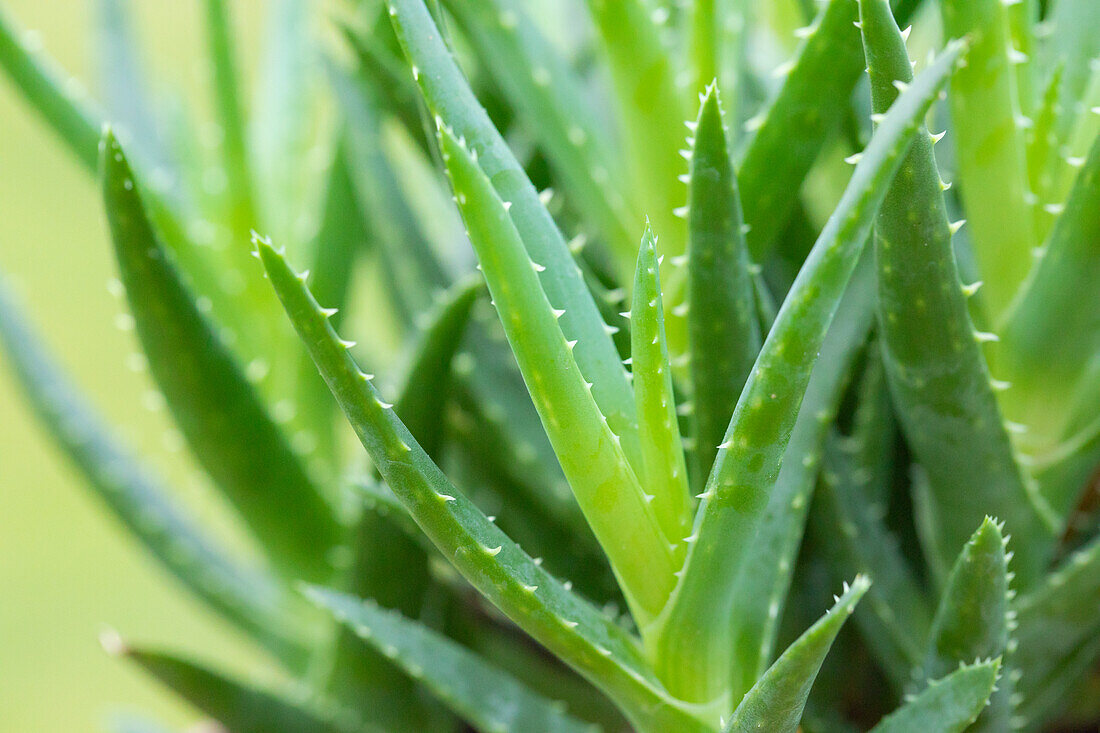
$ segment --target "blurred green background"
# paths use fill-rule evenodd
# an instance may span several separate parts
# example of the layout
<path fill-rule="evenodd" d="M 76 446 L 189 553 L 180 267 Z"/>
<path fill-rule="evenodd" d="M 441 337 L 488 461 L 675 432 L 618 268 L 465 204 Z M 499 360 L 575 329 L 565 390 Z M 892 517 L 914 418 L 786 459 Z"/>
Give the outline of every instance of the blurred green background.
<path fill-rule="evenodd" d="M 0 356 L 0 733 L 102 731 L 115 714 L 141 711 L 179 727 L 197 717 L 123 662 L 106 656 L 97 639 L 105 627 L 117 628 L 126 638 L 201 653 L 233 670 L 255 670 L 257 659 L 223 624 L 192 601 L 126 537 L 53 448 L 22 401 Z M 185 455 L 178 452 L 164 413 L 144 408 L 148 376 L 127 369 L 127 356 L 134 351 L 134 336 L 113 326 L 121 307 L 105 286 L 114 273 L 97 186 L 35 117 L 6 78 L 0 79 L 0 264 L 29 315 L 65 366 L 132 447 L 143 454 L 180 487 L 183 500 L 212 523 L 222 516 Z M 132 2 L 154 87 L 195 116 L 204 116 L 208 97 L 199 1 L 143 0 Z M 3 0 L 3 6 L 20 26 L 37 32 L 43 47 L 94 96 L 100 52 L 94 34 L 98 0 Z M 239 0 L 231 4 L 242 45 L 242 67 L 246 74 L 254 64 L 260 44 L 263 0 Z"/>

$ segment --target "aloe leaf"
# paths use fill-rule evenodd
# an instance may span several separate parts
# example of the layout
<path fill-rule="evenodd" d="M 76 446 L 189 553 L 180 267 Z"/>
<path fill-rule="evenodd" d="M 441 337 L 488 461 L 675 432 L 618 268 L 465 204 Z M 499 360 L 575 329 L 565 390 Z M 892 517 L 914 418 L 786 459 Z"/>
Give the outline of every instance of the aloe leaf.
<path fill-rule="evenodd" d="M 1036 103 L 1035 76 L 1038 66 L 1036 56 L 1037 48 L 1036 27 L 1040 20 L 1040 0 L 1017 0 L 1006 5 L 1008 31 L 1010 40 L 1009 59 L 1013 66 L 1017 95 L 1022 113 L 1029 116 L 1033 115 Z"/>
<path fill-rule="evenodd" d="M 1048 66 L 1052 67 L 1058 63 L 1064 63 L 1065 70 L 1060 87 L 1060 97 L 1063 107 L 1063 113 L 1059 126 L 1059 138 L 1068 139 L 1075 122 L 1087 113 L 1087 107 L 1080 105 L 1094 73 L 1093 66 L 1095 60 L 1100 54 L 1100 42 L 1093 31 L 1100 22 L 1100 7 L 1089 0 L 1059 0 L 1049 12 L 1047 22 L 1052 31 L 1045 44 Z"/>
<path fill-rule="evenodd" d="M 850 434 L 832 433 L 826 444 L 822 479 L 815 498 L 821 510 L 815 514 L 822 537 L 836 536 L 838 541 L 821 544 L 834 566 L 834 576 L 842 576 L 853 569 L 875 579 L 866 601 L 857 609 L 855 620 L 869 648 L 898 691 L 905 689 L 912 681 L 912 670 L 923 661 L 927 636 L 932 620 L 933 610 L 900 547 L 900 541 L 885 523 L 894 475 L 897 432 L 887 390 L 885 371 L 877 344 L 871 345 L 858 389 Z"/>
<path fill-rule="evenodd" d="M 426 314 L 429 325 L 422 337 L 406 376 L 394 409 L 427 453 L 434 456 L 441 446 L 443 423 L 440 417 L 445 406 L 452 363 L 459 348 L 476 299 L 481 291 L 481 282 L 469 279 L 465 284 L 457 286 L 442 299 L 434 314 Z"/>
<path fill-rule="evenodd" d="M 78 92 L 75 79 L 69 77 L 48 58 L 41 54 L 37 38 L 15 26 L 4 9 L 0 8 L 0 64 L 36 111 L 42 116 L 85 167 L 93 172 L 98 164 L 98 146 L 103 115 L 82 92 Z"/>
<path fill-rule="evenodd" d="M 611 697 L 635 723 L 647 729 L 693 730 L 702 729 L 661 688 L 643 662 L 637 640 L 546 572 L 469 501 L 431 461 L 356 364 L 303 283 L 271 245 L 258 240 L 259 251 L 270 278 L 291 319 L 376 467 L 422 530 L 465 578 L 516 624 Z"/>
<path fill-rule="evenodd" d="M 578 537 L 575 543 L 563 545 L 557 532 L 550 548 L 578 550 L 601 583 L 606 576 L 606 562 L 590 562 L 603 557 L 566 482 L 515 364 L 496 315 L 487 303 L 474 310 L 471 327 L 466 330 L 464 344 L 455 361 L 455 395 L 467 418 L 455 431 L 463 449 L 458 456 L 470 455 L 479 472 L 485 472 L 487 488 L 502 488 L 500 513 L 503 523 L 534 528 L 550 521 Z M 373 240 L 385 263 L 393 306 L 411 327 L 419 314 L 431 306 L 433 296 L 449 284 L 449 276 L 429 242 L 407 200 L 398 194 L 400 187 L 395 174 L 396 162 L 390 160 L 380 134 L 379 90 L 366 82 L 358 83 L 337 72 L 333 77 L 338 96 L 348 117 L 352 171 L 358 198 L 374 233 Z M 519 507 L 521 502 L 535 513 L 509 521 L 509 507 Z M 547 542 L 530 548 L 547 555 Z M 542 518 L 538 523 L 525 521 L 535 515 Z"/>
<path fill-rule="evenodd" d="M 341 530 L 332 511 L 311 481 L 302 464 L 209 319 L 200 310 L 190 290 L 182 280 L 147 218 L 125 154 L 109 130 L 103 140 L 104 197 L 120 272 L 137 330 L 153 375 L 181 431 L 201 464 L 229 499 L 281 571 L 326 580 L 333 571 L 325 554 L 339 541 Z"/>
<path fill-rule="evenodd" d="M 869 233 L 874 215 L 922 117 L 958 59 L 964 45 L 954 42 L 914 83 L 887 114 L 860 161 L 850 183 L 787 296 L 739 400 L 707 484 L 693 533 L 699 538 L 690 549 L 677 589 L 660 619 L 658 669 L 673 693 L 709 703 L 726 693 L 729 674 L 730 633 L 729 614 L 738 574 L 767 503 L 822 341 Z"/>
<path fill-rule="evenodd" d="M 534 692 L 507 673 L 451 640 L 395 612 L 386 610 L 371 602 L 322 588 L 306 588 L 307 597 L 353 631 L 359 638 L 390 659 L 427 688 L 457 714 L 478 729 L 504 733 L 536 730 L 557 733 L 576 733 L 593 730 L 594 726 L 582 722 L 566 714 L 562 703 L 549 700 Z"/>
<path fill-rule="evenodd" d="M 632 258 L 636 253 L 630 229 L 632 206 L 620 192 L 624 188 L 609 179 L 621 173 L 622 167 L 597 115 L 585 98 L 565 60 L 543 35 L 518 2 L 511 0 L 447 0 L 446 5 L 456 16 L 465 33 L 524 123 L 523 127 L 540 145 L 560 179 L 570 201 L 621 256 Z"/>
<path fill-rule="evenodd" d="M 1000 0 L 948 0 L 941 4 L 945 32 L 951 37 L 971 36 L 971 45 L 966 66 L 959 69 L 952 81 L 951 107 L 956 135 L 956 155 L 975 256 L 984 281 L 983 297 L 990 316 L 996 321 L 1007 307 L 1032 266 L 1032 250 L 1038 243 L 1034 229 L 1033 194 L 1029 191 L 1026 154 L 1025 124 L 1010 53 L 1011 43 L 1006 5 Z M 967 525 L 973 527 L 977 519 L 967 516 Z"/>
<path fill-rule="evenodd" d="M 921 683 L 942 677 L 968 660 L 1003 656 L 1008 646 L 1011 620 L 1009 608 L 1009 581 L 1011 574 L 1006 570 L 1010 554 L 1004 550 L 1007 542 L 995 520 L 987 518 L 962 549 L 947 581 L 930 633 L 928 649 L 921 671 Z M 1010 673 L 1002 679 L 978 725 L 980 729 L 997 731 L 1010 729 L 1012 682 Z"/>
<path fill-rule="evenodd" d="M 888 716 L 872 729 L 872 733 L 923 733 L 930 730 L 946 733 L 961 733 L 971 725 L 986 706 L 998 678 L 1000 665 L 999 659 L 962 666 L 947 676 L 930 684 L 928 688 Z"/>
<path fill-rule="evenodd" d="M 686 230 L 683 221 L 674 215 L 674 209 L 682 204 L 682 189 L 678 188 L 677 177 L 684 173 L 685 166 L 677 151 L 682 145 L 681 125 L 687 117 L 687 97 L 677 83 L 677 75 L 681 70 L 663 36 L 662 20 L 668 13 L 653 13 L 644 0 L 620 0 L 616 2 L 585 0 L 606 52 L 619 119 L 628 154 L 626 175 L 634 182 L 635 199 L 642 208 L 635 216 L 645 212 L 653 221 L 655 229 L 666 239 L 664 250 L 669 258 L 678 257 L 685 252 Z M 666 291 L 675 292 L 673 279 L 666 277 Z M 677 305 L 679 300 L 670 300 L 669 307 Z"/>
<path fill-rule="evenodd" d="M 866 263 L 855 272 L 821 349 L 821 354 L 811 376 L 775 487 L 738 581 L 731 615 L 733 630 L 732 674 L 734 699 L 745 693 L 762 674 L 773 657 L 780 618 L 787 597 L 821 459 L 825 435 L 837 410 L 851 366 L 865 342 L 873 321 L 873 272 L 869 256 Z"/>
<path fill-rule="evenodd" d="M 1036 232 L 1040 241 L 1045 241 L 1057 217 L 1048 210 L 1051 204 L 1061 203 L 1056 194 L 1055 173 L 1064 162 L 1060 156 L 1062 142 L 1058 137 L 1056 126 L 1059 122 L 1061 81 L 1066 66 L 1060 63 L 1054 70 L 1047 82 L 1034 117 L 1034 122 L 1027 134 L 1027 160 L 1030 188 L 1037 196 L 1041 206 L 1037 212 Z"/>
<path fill-rule="evenodd" d="M 1066 516 L 1067 527 L 1072 528 L 1073 522 L 1072 508 L 1075 502 L 1080 502 L 1083 492 L 1088 490 L 1089 480 L 1100 463 L 1100 415 L 1071 438 L 1046 455 L 1043 461 L 1032 467 L 1033 474 L 1046 495 L 1061 497 L 1066 500 L 1071 508 Z"/>
<path fill-rule="evenodd" d="M 275 730 L 288 733 L 374 733 L 380 729 L 358 721 L 345 711 L 336 711 L 325 705 L 305 705 L 293 698 L 302 696 L 300 691 L 274 692 L 249 685 L 173 654 L 128 646 L 112 632 L 106 632 L 102 640 L 105 648 L 109 653 L 123 657 L 134 663 L 175 693 L 235 733 L 268 733 Z"/>
<path fill-rule="evenodd" d="M 688 320 L 690 367 L 694 410 L 694 477 L 700 485 L 709 472 L 738 397 L 760 349 L 761 337 L 756 311 L 750 263 L 745 243 L 741 208 L 717 86 L 707 87 L 694 132 L 695 138 L 689 172 Z"/>
<path fill-rule="evenodd" d="M 856 614 L 856 621 L 872 652 L 896 689 L 904 689 L 911 681 L 913 669 L 921 663 L 923 652 L 921 645 L 931 624 L 932 610 L 916 578 L 901 552 L 898 540 L 884 524 L 882 503 L 868 499 L 861 483 L 868 469 L 857 456 L 850 455 L 845 440 L 835 437 L 828 443 L 822 483 L 817 495 L 821 504 L 823 521 L 840 530 L 841 543 L 831 550 L 839 573 L 853 568 L 876 578 L 867 601 Z"/>
<path fill-rule="evenodd" d="M 741 700 L 728 724 L 724 728 L 724 733 L 747 733 L 751 731 L 767 730 L 779 733 L 794 733 L 798 728 L 809 693 L 824 660 L 837 634 L 870 586 L 870 581 L 862 576 L 856 576 L 850 587 L 845 583 L 844 593 L 822 618 L 790 645 Z"/>
<path fill-rule="evenodd" d="M 581 372 L 593 385 L 593 396 L 615 434 L 620 436 L 624 450 L 635 466 L 640 458 L 634 401 L 629 382 L 610 334 L 561 234 L 517 160 L 480 105 L 435 29 L 423 0 L 392 0 L 389 5 L 392 23 L 430 109 L 477 151 L 479 166 L 494 185 L 501 200 L 511 202 L 510 215 L 532 260 L 546 268 L 539 279 L 552 306 L 565 311 L 559 326 L 568 339 L 579 342 L 573 353 Z"/>
<path fill-rule="evenodd" d="M 1061 668 L 1065 662 L 1083 672 L 1095 659 L 1100 649 L 1100 621 L 1096 613 L 1096 600 L 1100 593 L 1100 539 L 1096 539 L 1070 556 L 1038 586 L 1017 600 L 1018 628 L 1016 634 L 1018 645 L 1014 660 L 1021 673 L 1016 688 L 1023 698 L 1018 713 L 1026 720 L 1039 723 L 1053 706 L 1065 697 L 1080 678 L 1063 674 Z"/>
<path fill-rule="evenodd" d="M 857 18 L 857 4 L 849 0 L 831 0 L 806 30 L 793 65 L 784 69 L 786 78 L 764 113 L 745 124 L 752 136 L 744 151 L 738 173 L 741 200 L 749 230 L 746 236 L 751 258 L 761 263 L 781 233 L 797 200 L 796 192 L 824 146 L 826 138 L 838 123 L 847 106 L 836 102 L 849 97 L 864 67 L 864 60 L 853 25 Z"/>
<path fill-rule="evenodd" d="M 672 548 L 609 421 L 602 413 L 574 356 L 576 343 L 568 341 L 558 323 L 563 314 L 554 309 L 543 290 L 541 274 L 545 267 L 530 258 L 504 203 L 468 149 L 445 127 L 441 127 L 441 149 L 455 194 L 504 329 L 545 428 L 576 498 L 613 566 L 640 628 L 658 614 L 672 589 L 677 568 Z"/>
<path fill-rule="evenodd" d="M 204 8 L 214 95 L 214 106 L 221 133 L 221 151 L 226 179 L 227 212 L 233 224 L 233 234 L 240 236 L 257 227 L 252 178 L 241 93 L 239 88 L 236 55 L 228 10 L 225 0 L 205 0 Z"/>
<path fill-rule="evenodd" d="M 288 589 L 263 571 L 244 568 L 171 502 L 168 490 L 117 443 L 111 431 L 72 385 L 23 320 L 5 289 L 0 287 L 0 340 L 11 366 L 30 403 L 52 437 L 98 497 L 114 515 L 170 573 L 199 598 L 289 664 L 300 665 L 306 656 L 303 620 Z"/>
<path fill-rule="evenodd" d="M 638 478 L 648 495 L 651 509 L 667 541 L 676 547 L 676 558 L 681 562 L 686 548 L 682 541 L 689 535 L 694 508 L 689 492 L 687 469 L 680 433 L 665 331 L 664 309 L 659 276 L 659 259 L 656 253 L 656 238 L 647 224 L 638 255 L 631 312 L 631 362 L 641 441 L 643 462 Z"/>
<path fill-rule="evenodd" d="M 360 517 L 353 546 L 354 557 L 349 574 L 350 591 L 411 615 L 420 614 L 432 582 L 423 546 L 425 539 L 413 524 L 411 533 L 406 525 L 412 524 L 402 504 L 392 508 L 393 495 L 377 509 L 369 509 Z M 448 401 L 450 368 L 479 289 L 475 283 L 456 288 L 439 306 L 424 332 L 395 408 L 428 453 L 435 456 L 441 448 L 442 426 L 441 416 Z M 372 709 L 376 720 L 391 730 L 415 731 L 440 725 L 439 717 L 414 694 L 412 680 L 395 668 L 385 655 L 366 649 L 350 631 L 345 630 L 337 641 L 329 687 L 342 700 Z M 385 494 L 379 491 L 372 495 L 376 503 Z"/>
<path fill-rule="evenodd" d="M 1052 233 L 1044 253 L 1004 328 L 997 354 L 1013 387 L 1003 395 L 1006 411 L 1011 419 L 1028 425 L 1035 434 L 1021 436 L 1022 449 L 1033 459 L 1041 461 L 1051 442 L 1062 439 L 1067 415 L 1073 412 L 1077 396 L 1075 392 L 1100 347 L 1100 330 L 1096 326 L 1098 308 L 1073 296 L 1082 287 L 1095 282 L 1100 273 L 1094 244 L 1100 233 L 1100 142 L 1095 142 Z M 1072 489 L 1070 493 L 1049 494 L 1048 499 L 1061 517 L 1076 497 Z"/>
<path fill-rule="evenodd" d="M 1022 587 L 1032 582 L 1041 571 L 1053 546 L 1053 531 L 1042 522 L 1054 523 L 1033 482 L 1029 482 L 1018 467 L 980 344 L 991 337 L 977 332 L 971 322 L 952 247 L 952 233 L 930 135 L 922 128 L 877 215 L 875 231 L 875 251 L 878 268 L 881 341 L 893 396 L 909 444 L 928 475 L 932 515 L 938 530 L 936 546 L 926 549 L 935 575 L 942 580 L 956 554 L 988 512 L 998 513 L 1020 542 L 1019 574 Z M 899 95 L 895 83 L 910 84 L 912 73 L 904 41 L 885 0 L 861 0 L 860 9 L 871 81 L 873 110 L 881 114 Z"/>

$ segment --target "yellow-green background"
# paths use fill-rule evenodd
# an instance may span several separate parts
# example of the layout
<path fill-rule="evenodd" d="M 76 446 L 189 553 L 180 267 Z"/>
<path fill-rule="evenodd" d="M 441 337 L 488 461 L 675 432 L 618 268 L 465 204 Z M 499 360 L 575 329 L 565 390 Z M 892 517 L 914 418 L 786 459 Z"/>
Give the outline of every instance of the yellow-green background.
<path fill-rule="evenodd" d="M 24 405 L 0 356 L 0 733 L 100 732 L 115 712 L 145 710 L 180 728 L 196 716 L 123 662 L 106 656 L 97 641 L 106 625 L 135 640 L 189 650 L 235 669 L 249 669 L 255 658 L 219 621 L 188 598 L 117 526 L 56 451 Z M 180 487 L 184 500 L 208 513 L 210 501 L 184 456 L 165 449 L 166 417 L 142 408 L 147 376 L 127 370 L 124 359 L 133 349 L 132 334 L 119 332 L 112 324 L 120 306 L 105 288 L 113 270 L 95 183 L 31 112 L 5 77 L 0 80 L 0 269 L 9 277 L 26 310 L 70 372 L 135 449 L 146 455 Z M 138 0 L 134 5 L 151 73 L 160 87 L 199 114 L 207 105 L 199 0 Z M 0 0 L 21 26 L 40 31 L 43 47 L 95 93 L 96 79 L 93 0 Z M 232 2 L 247 67 L 258 52 L 262 0 Z"/>

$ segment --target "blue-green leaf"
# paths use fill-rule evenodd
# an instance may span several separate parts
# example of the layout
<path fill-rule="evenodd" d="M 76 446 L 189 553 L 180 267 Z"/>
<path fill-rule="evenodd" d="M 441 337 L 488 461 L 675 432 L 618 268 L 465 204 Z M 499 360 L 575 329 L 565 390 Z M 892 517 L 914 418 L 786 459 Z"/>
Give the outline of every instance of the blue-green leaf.
<path fill-rule="evenodd" d="M 747 733 L 764 730 L 777 733 L 793 733 L 798 729 L 805 704 L 822 663 L 838 633 L 870 586 L 870 581 L 863 576 L 857 576 L 849 588 L 846 582 L 844 593 L 820 620 L 793 642 L 742 699 L 723 733 Z"/>
<path fill-rule="evenodd" d="M 883 720 L 872 729 L 872 733 L 924 733 L 935 730 L 939 733 L 961 733 L 971 725 L 986 706 L 998 678 L 1000 666 L 999 660 L 993 660 L 962 667 L 942 679 L 932 682 L 928 688 Z"/>

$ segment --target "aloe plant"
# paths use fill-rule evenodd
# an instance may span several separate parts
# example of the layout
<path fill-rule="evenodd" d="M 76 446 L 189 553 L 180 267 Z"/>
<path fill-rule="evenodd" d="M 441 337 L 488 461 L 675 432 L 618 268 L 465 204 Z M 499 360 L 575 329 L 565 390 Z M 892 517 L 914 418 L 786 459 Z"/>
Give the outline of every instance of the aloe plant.
<path fill-rule="evenodd" d="M 1084 693 L 1100 659 L 1100 554 L 1094 476 L 1100 464 L 1100 272 L 1100 78 L 1094 1 L 828 0 L 764 5 L 726 0 L 527 3 L 517 0 L 363 0 L 324 14 L 307 2 L 276 1 L 255 102 L 244 94 L 230 2 L 203 4 L 218 147 L 196 153 L 190 116 L 170 145 L 161 108 L 149 103 L 123 0 L 102 0 L 103 103 L 72 97 L 56 65 L 28 47 L 14 20 L 0 10 L 0 66 L 101 189 L 129 324 L 183 441 L 262 554 L 248 559 L 194 520 L 148 457 L 132 455 L 67 378 L 6 289 L 0 292 L 0 343 L 33 411 L 103 504 L 171 574 L 248 638 L 292 685 L 263 688 L 197 661 L 203 651 L 167 652 L 105 633 L 104 648 L 131 661 L 229 731 L 656 731 L 1044 730 L 1068 720 L 1096 724 L 1100 707 Z M 951 149 L 925 123 L 950 115 Z M 923 48 L 908 49 L 909 20 L 919 23 Z M 117 730 L 160 730 L 155 724 L 126 718 Z M 557 11 L 569 18 L 569 35 L 547 22 Z"/>

